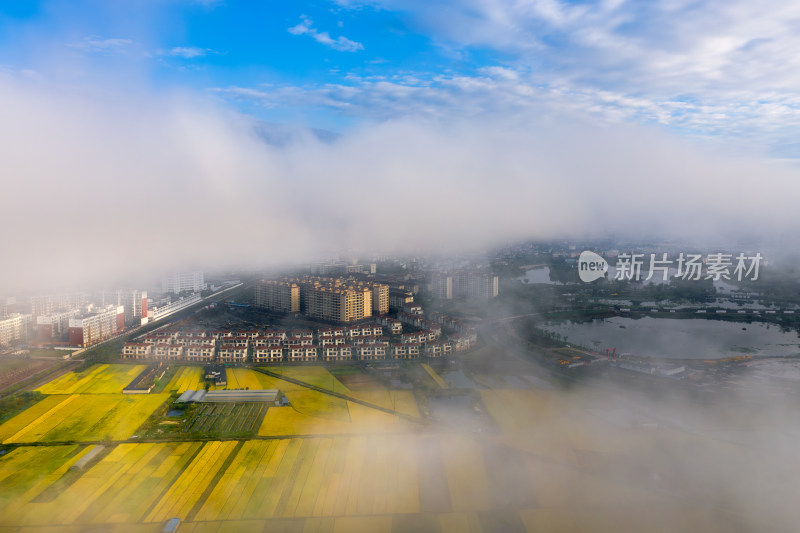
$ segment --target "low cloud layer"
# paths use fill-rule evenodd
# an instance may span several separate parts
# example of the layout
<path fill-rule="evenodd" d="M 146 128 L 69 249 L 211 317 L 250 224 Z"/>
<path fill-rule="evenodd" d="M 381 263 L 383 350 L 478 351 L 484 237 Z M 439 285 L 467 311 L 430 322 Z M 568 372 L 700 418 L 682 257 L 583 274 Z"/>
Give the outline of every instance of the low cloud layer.
<path fill-rule="evenodd" d="M 616 236 L 725 239 L 780 238 L 798 223 L 793 203 L 800 173 L 795 167 L 695 144 L 640 127 L 596 127 L 572 116 L 548 113 L 463 119 L 430 119 L 420 116 L 361 126 L 327 143 L 301 130 L 291 143 L 278 147 L 263 143 L 252 120 L 189 93 L 156 96 L 143 91 L 71 91 L 7 77 L 0 79 L 1 132 L 5 190 L 1 220 L 7 234 L 2 291 L 108 280 L 183 267 L 265 266 L 309 258 L 320 251 L 339 248 L 418 252 L 471 249 L 519 238 Z"/>

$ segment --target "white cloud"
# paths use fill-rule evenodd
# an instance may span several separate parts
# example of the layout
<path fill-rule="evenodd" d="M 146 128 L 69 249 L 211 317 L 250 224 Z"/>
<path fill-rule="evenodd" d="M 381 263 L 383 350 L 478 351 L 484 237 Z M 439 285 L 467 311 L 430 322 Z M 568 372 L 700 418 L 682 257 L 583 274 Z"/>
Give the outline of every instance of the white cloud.
<path fill-rule="evenodd" d="M 800 192 L 800 172 L 795 168 L 744 155 L 694 146 L 650 129 L 628 126 L 600 126 L 551 109 L 549 113 L 391 119 L 357 128 L 326 144 L 309 135 L 280 148 L 266 145 L 255 135 L 252 121 L 184 95 L 116 94 L 111 101 L 95 94 L 77 95 L 28 80 L 0 79 L 0 153 L 7 177 L 4 208 L 0 212 L 0 226 L 16 228 L 6 235 L 6 250 L 23 260 L 6 262 L 1 291 L 33 286 L 47 279 L 56 286 L 75 281 L 114 283 L 109 277 L 141 274 L 193 264 L 207 267 L 264 266 L 272 263 L 298 261 L 330 248 L 399 250 L 417 252 L 467 249 L 520 238 L 548 238 L 592 235 L 698 237 L 775 235 L 800 224 L 794 201 Z M 448 93 L 429 86 L 411 87 L 375 81 L 369 106 L 395 99 L 419 106 L 417 116 L 430 109 L 455 105 Z M 358 105 L 359 90 L 342 86 L 313 96 L 345 107 Z M 437 83 L 479 93 L 494 81 L 447 79 Z M 309 95 L 286 89 L 282 97 L 308 101 Z"/>
<path fill-rule="evenodd" d="M 101 52 L 118 51 L 126 49 L 132 46 L 134 43 L 131 39 L 117 38 L 86 37 L 82 41 L 72 44 L 71 47 L 86 51 L 95 52 Z"/>
<path fill-rule="evenodd" d="M 797 96 L 800 92 L 800 34 L 795 25 L 800 16 L 800 4 L 781 0 L 708 2 L 667 0 L 639 1 L 603 0 L 576 3 L 559 0 L 537 0 L 529 2 L 507 2 L 503 0 L 427 1 L 370 0 L 366 2 L 341 1 L 347 8 L 367 4 L 395 10 L 442 45 L 468 51 L 475 48 L 502 51 L 510 67 L 526 74 L 531 85 L 562 89 L 574 95 L 615 95 L 612 110 L 629 108 L 625 101 L 649 102 L 645 118 L 658 117 L 680 127 L 703 126 L 696 133 L 704 134 L 711 130 L 751 135 L 754 140 L 788 134 L 778 142 L 787 142 L 797 135 Z M 686 104 L 686 113 L 671 114 Z M 608 105 L 592 97 L 592 105 Z M 782 112 L 769 112 L 772 107 Z"/>
<path fill-rule="evenodd" d="M 212 53 L 216 53 L 214 50 L 206 48 L 190 47 L 174 47 L 169 50 L 168 54 L 172 56 L 181 57 L 188 59 L 191 59 L 205 56 Z"/>
<path fill-rule="evenodd" d="M 399 74 L 385 78 L 348 76 L 347 83 L 295 86 L 249 88 L 245 87 L 217 88 L 217 92 L 231 98 L 253 99 L 271 107 L 287 106 L 299 109 L 326 107 L 338 113 L 375 120 L 388 120 L 411 116 L 447 118 L 470 117 L 491 120 L 506 116 L 532 117 L 553 114 L 568 114 L 589 117 L 602 124 L 640 122 L 682 131 L 686 135 L 752 145 L 753 150 L 773 150 L 778 155 L 800 157 L 794 142 L 800 123 L 800 95 L 776 95 L 762 100 L 740 99 L 706 102 L 687 99 L 631 94 L 621 91 L 582 87 L 569 83 L 540 83 L 535 75 L 503 67 L 483 67 L 477 75 L 440 75 L 434 76 Z"/>
<path fill-rule="evenodd" d="M 300 23 L 293 27 L 290 27 L 287 31 L 294 35 L 308 35 L 318 42 L 335 50 L 342 51 L 352 52 L 365 49 L 361 43 L 351 40 L 341 35 L 335 39 L 330 36 L 328 32 L 320 32 L 312 26 L 313 22 L 311 18 L 303 15 Z"/>

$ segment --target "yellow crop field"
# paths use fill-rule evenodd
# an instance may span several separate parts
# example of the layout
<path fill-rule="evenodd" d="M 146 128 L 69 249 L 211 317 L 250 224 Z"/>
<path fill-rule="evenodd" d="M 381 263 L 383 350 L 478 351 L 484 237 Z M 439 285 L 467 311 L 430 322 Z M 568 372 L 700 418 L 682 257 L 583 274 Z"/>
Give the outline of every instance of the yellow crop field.
<path fill-rule="evenodd" d="M 422 451 L 437 446 L 449 502 L 441 515 L 432 515 L 445 531 L 472 530 L 478 513 L 496 508 L 497 501 L 486 465 L 488 448 L 472 437 L 452 434 L 440 437 L 380 434 L 247 441 L 174 443 L 124 443 L 109 448 L 99 460 L 70 484 L 55 491 L 45 491 L 93 446 L 18 447 L 0 459 L 0 523 L 11 526 L 98 526 L 104 524 L 158 524 L 177 516 L 195 529 L 258 525 L 271 525 L 270 520 L 307 518 L 307 526 L 337 523 L 346 518 L 377 518 L 393 521 L 392 515 L 409 515 L 424 511 L 423 495 L 425 467 Z M 538 507 L 561 509 L 573 504 L 609 506 L 623 496 L 645 506 L 658 502 L 651 494 L 636 495 L 612 482 L 565 465 L 526 456 L 517 466 L 535 480 Z M 535 516 L 522 516 L 526 523 Z"/>
<path fill-rule="evenodd" d="M 368 390 L 354 391 L 348 394 L 351 397 L 407 415 L 415 417 L 419 417 L 420 415 L 417 403 L 413 391 L 400 390 L 373 389 L 375 390 Z"/>
<path fill-rule="evenodd" d="M 349 420 L 349 412 L 347 420 L 340 420 L 305 414 L 297 411 L 291 407 L 269 408 L 263 420 L 258 435 L 265 436 L 308 435 L 318 435 L 351 433 L 353 430 Z"/>
<path fill-rule="evenodd" d="M 142 521 L 147 510 L 153 507 L 160 495 L 170 487 L 203 445 L 199 443 L 176 444 L 172 443 L 121 444 L 115 447 L 93 467 L 71 485 L 44 501 L 34 500 L 41 490 L 29 490 L 0 511 L 0 522 L 7 524 L 32 525 L 104 524 L 109 523 L 134 523 Z M 67 470 L 90 446 L 69 458 L 67 451 L 75 447 L 55 447 L 34 448 L 41 451 L 65 449 L 60 455 L 49 461 L 41 461 L 30 469 L 38 476 L 47 473 L 40 483 L 50 484 Z M 0 479 L 0 494 L 6 494 L 4 482 Z M 6 460 L 0 460 L 0 477 L 5 467 Z"/>
<path fill-rule="evenodd" d="M 229 368 L 227 371 L 227 389 L 242 389 L 259 390 L 273 388 L 282 388 L 278 386 L 272 386 L 275 379 L 250 369 L 240 368 Z"/>
<path fill-rule="evenodd" d="M 56 396 L 48 396 L 21 413 L 6 421 L 0 425 L 0 443 L 27 427 L 41 417 L 48 414 L 52 410 L 57 410 L 62 403 L 69 398 L 67 396 L 60 395 Z"/>
<path fill-rule="evenodd" d="M 159 499 L 158 503 L 148 515 L 145 521 L 165 521 L 173 517 L 185 519 L 194 506 L 198 501 L 217 472 L 238 443 L 230 441 L 226 442 L 215 441 L 205 444 L 203 448 L 164 495 Z"/>
<path fill-rule="evenodd" d="M 391 414 L 353 402 L 348 402 L 349 411 L 354 431 L 363 432 L 375 432 L 398 431 L 401 427 L 396 415 Z"/>
<path fill-rule="evenodd" d="M 103 364 L 94 366 L 82 372 L 69 372 L 36 389 L 43 394 L 117 394 L 145 369 L 146 365 Z"/>
<path fill-rule="evenodd" d="M 250 441 L 243 445 L 193 520 L 201 521 L 232 520 L 248 520 L 260 518 L 329 517 L 342 515 L 407 513 L 419 511 L 419 495 L 416 463 L 407 440 L 393 438 L 334 437 L 315 439 L 289 439 L 278 441 Z"/>
<path fill-rule="evenodd" d="M 313 385 L 340 393 L 347 394 L 351 391 L 343 384 L 324 367 L 316 366 L 304 366 L 302 367 L 269 367 L 270 371 Z M 290 390 L 285 384 L 274 388 Z M 286 381 L 279 380 L 280 383 L 288 384 Z"/>
<path fill-rule="evenodd" d="M 0 460 L 0 523 L 5 524 L 13 523 L 10 518 L 22 504 L 36 497 L 49 486 L 58 479 L 78 460 L 88 451 L 91 446 L 68 445 L 70 446 L 22 447 L 14 449 Z"/>
<path fill-rule="evenodd" d="M 399 418 L 395 415 L 353 402 L 337 398 L 313 390 L 303 389 L 284 393 L 290 401 L 290 406 L 284 407 L 270 408 L 263 421 L 258 434 L 264 436 L 311 435 L 394 432 L 408 429 L 414 423 Z M 411 391 L 379 391 L 360 391 L 351 395 L 369 402 L 413 416 L 419 416 L 419 411 Z"/>
<path fill-rule="evenodd" d="M 175 392 L 181 394 L 187 390 L 200 390 L 204 388 L 205 384 L 202 367 L 192 366 L 180 367 L 165 388 L 165 392 Z"/>
<path fill-rule="evenodd" d="M 284 392 L 289 391 L 307 391 L 307 388 L 266 375 L 251 369 L 231 367 L 227 369 L 227 386 L 223 387 L 210 386 L 210 390 L 223 389 L 248 389 L 252 390 L 279 389 Z M 169 392 L 176 392 L 180 395 L 187 390 L 199 390 L 204 389 L 206 384 L 203 374 L 203 367 L 197 366 L 187 366 L 179 368 L 171 379 L 165 390 Z M 330 387 L 333 376 L 324 369 L 320 368 L 321 372 L 302 372 L 297 376 L 292 376 L 305 381 L 307 377 L 316 382 L 325 381 L 323 376 L 327 375 L 327 386 Z M 337 390 L 344 392 L 343 385 L 337 381 L 338 385 Z M 292 370 L 304 370 L 299 367 Z"/>
<path fill-rule="evenodd" d="M 119 394 L 88 394 L 86 395 L 54 395 L 49 397 L 8 421 L 0 427 L 0 437 L 3 443 L 106 440 L 120 440 L 129 438 L 151 413 L 168 399 L 168 394 L 156 394 L 131 396 Z"/>

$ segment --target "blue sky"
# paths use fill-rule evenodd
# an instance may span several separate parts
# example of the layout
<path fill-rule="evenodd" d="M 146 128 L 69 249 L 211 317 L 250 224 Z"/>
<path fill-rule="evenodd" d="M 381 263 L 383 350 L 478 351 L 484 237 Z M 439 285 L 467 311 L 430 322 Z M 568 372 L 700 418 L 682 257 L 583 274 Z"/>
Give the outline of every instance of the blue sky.
<path fill-rule="evenodd" d="M 800 155 L 794 140 L 800 120 L 800 56 L 799 5 L 790 2 L 735 0 L 720 3 L 685 0 L 633 1 L 629 0 L 508 2 L 493 0 L 438 1 L 354 0 L 303 2 L 169 1 L 116 2 L 51 0 L 6 2 L 0 8 L 0 69 L 13 74 L 25 73 L 72 85 L 97 83 L 98 79 L 145 85 L 156 90 L 185 89 L 209 96 L 262 119 L 342 131 L 356 124 L 413 115 L 436 117 L 492 116 L 550 112 L 577 114 L 593 121 L 654 124 L 686 137 L 736 142 L 781 158 Z"/>

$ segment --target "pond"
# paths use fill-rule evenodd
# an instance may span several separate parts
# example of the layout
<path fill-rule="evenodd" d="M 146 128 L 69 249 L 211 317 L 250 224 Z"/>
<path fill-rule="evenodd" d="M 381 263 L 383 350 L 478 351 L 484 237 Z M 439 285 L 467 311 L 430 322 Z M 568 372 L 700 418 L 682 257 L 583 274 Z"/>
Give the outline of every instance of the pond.
<path fill-rule="evenodd" d="M 783 356 L 800 354 L 800 337 L 796 331 L 783 332 L 779 326 L 761 322 L 747 323 L 705 319 L 672 319 L 647 317 L 639 319 L 623 317 L 613 317 L 583 322 L 573 322 L 551 323 L 540 326 L 543 330 L 560 335 L 566 342 L 604 353 L 607 348 L 616 348 L 617 354 L 629 353 L 636 356 L 687 359 L 705 359 L 722 358 L 738 355 L 769 356 Z"/>
<path fill-rule="evenodd" d="M 550 271 L 549 267 L 539 267 L 525 271 L 524 275 L 516 278 L 526 283 L 533 284 L 554 284 L 556 283 L 550 280 Z"/>

